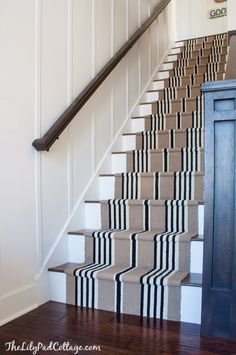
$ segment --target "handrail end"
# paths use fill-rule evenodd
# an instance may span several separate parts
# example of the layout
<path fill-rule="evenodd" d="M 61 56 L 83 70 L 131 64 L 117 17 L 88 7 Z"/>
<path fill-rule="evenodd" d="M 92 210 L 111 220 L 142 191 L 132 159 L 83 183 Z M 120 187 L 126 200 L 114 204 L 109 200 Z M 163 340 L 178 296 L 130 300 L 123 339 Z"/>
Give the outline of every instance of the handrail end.
<path fill-rule="evenodd" d="M 46 151 L 48 152 L 50 148 L 51 145 L 47 144 L 44 139 L 36 139 L 32 142 L 32 146 L 38 151 Z"/>

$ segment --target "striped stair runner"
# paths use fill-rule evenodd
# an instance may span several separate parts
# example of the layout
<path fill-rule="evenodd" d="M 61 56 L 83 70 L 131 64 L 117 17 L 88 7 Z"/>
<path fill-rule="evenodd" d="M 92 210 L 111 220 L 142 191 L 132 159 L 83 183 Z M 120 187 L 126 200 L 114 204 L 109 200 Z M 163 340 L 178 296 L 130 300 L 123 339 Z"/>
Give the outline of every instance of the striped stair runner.
<path fill-rule="evenodd" d="M 173 63 L 174 68 L 169 71 L 170 77 L 164 80 L 164 89 L 158 90 L 159 100 L 152 103 L 152 115 L 145 117 L 145 131 L 135 134 L 136 149 L 126 152 L 127 164 L 127 172 L 115 174 L 115 197 L 111 200 L 101 201 L 101 209 L 102 229 L 97 231 L 80 231 L 85 237 L 85 263 L 66 270 L 67 274 L 67 302 L 83 307 L 88 307 L 163 319 L 180 320 L 180 281 L 190 272 L 190 241 L 198 232 L 198 205 L 203 199 L 204 143 L 204 101 L 200 91 L 200 84 L 209 80 L 223 79 L 227 50 L 226 34 L 185 41 L 181 51 Z"/>

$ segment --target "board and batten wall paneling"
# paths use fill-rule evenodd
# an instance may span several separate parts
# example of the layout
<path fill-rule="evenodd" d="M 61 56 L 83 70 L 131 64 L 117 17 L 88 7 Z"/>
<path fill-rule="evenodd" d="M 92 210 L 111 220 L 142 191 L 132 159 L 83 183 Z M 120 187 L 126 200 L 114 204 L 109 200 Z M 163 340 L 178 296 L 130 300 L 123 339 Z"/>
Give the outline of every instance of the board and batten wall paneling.
<path fill-rule="evenodd" d="M 35 224 L 36 219 L 35 172 L 34 160 L 35 154 L 31 148 L 31 143 L 35 133 L 35 24 L 34 15 L 36 10 L 34 1 L 28 0 L 17 1 L 13 0 L 1 0 L 0 5 L 0 90 L 0 191 L 1 203 L 0 212 L 0 325 L 9 320 L 16 314 L 27 308 L 28 309 L 36 303 L 34 278 L 37 267 L 36 231 Z"/>
<path fill-rule="evenodd" d="M 140 44 L 139 48 L 140 54 L 140 74 L 141 78 L 140 82 L 141 88 L 140 86 L 141 91 L 145 88 L 146 84 L 147 83 L 150 76 L 150 66 L 149 68 L 150 62 L 150 54 L 149 50 L 150 42 L 150 29 L 148 29 L 144 34 L 140 40 Z"/>
<path fill-rule="evenodd" d="M 112 5 L 112 0 L 94 0 L 94 49 L 95 71 L 95 75 L 108 61 L 112 55 L 112 46 L 111 41 L 112 37 L 112 16 L 113 18 L 111 3 Z"/>
<path fill-rule="evenodd" d="M 94 71 L 93 44 L 93 0 L 73 0 L 72 4 L 72 64 L 73 98 L 75 98 L 90 81 L 92 78 Z"/>
<path fill-rule="evenodd" d="M 127 39 L 128 27 L 127 19 L 128 17 L 127 4 L 127 0 L 120 0 L 118 1 L 114 1 L 113 4 L 113 50 L 115 54 L 118 51 L 128 38 Z"/>
<path fill-rule="evenodd" d="M 141 91 L 148 83 L 153 73 L 171 42 L 170 36 L 162 35 L 171 31 L 169 27 L 170 13 L 168 9 L 160 17 L 126 56 L 79 113 L 50 150 L 50 152 L 35 152 L 31 145 L 34 138 L 41 136 L 119 48 L 147 17 L 160 0 L 21 0 L 1 0 L 0 24 L 2 30 L 0 34 L 1 55 L 0 112 L 5 119 L 0 121 L 2 135 L 0 142 L 3 154 L 1 161 L 2 166 L 1 181 L 2 215 L 0 249 L 0 273 L 1 283 L 0 308 L 5 310 L 0 317 L 0 323 L 25 311 L 47 299 L 46 284 L 45 280 L 45 299 L 38 299 L 39 292 L 34 289 L 35 281 L 49 265 L 67 261 L 67 250 L 64 242 L 67 230 L 73 227 L 83 228 L 83 199 L 89 197 L 87 191 L 94 191 L 90 196 L 97 198 L 98 192 L 96 175 L 116 137 L 140 97 Z M 9 302 L 13 299 L 18 308 L 10 309 Z"/>
<path fill-rule="evenodd" d="M 213 0 L 172 0 L 175 1 L 176 15 L 175 23 L 176 27 L 174 33 L 176 33 L 176 40 L 179 40 L 204 36 L 212 34 L 222 33 L 227 31 L 227 16 L 213 19 L 209 19 L 209 10 L 227 6 L 227 2 L 221 3 L 217 3 Z"/>

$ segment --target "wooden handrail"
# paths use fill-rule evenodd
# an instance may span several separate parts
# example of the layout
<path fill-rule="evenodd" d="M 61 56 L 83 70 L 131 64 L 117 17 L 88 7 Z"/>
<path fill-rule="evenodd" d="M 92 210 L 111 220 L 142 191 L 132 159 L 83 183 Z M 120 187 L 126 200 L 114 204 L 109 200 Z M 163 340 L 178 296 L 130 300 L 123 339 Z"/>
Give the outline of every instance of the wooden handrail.
<path fill-rule="evenodd" d="M 97 89 L 114 69 L 127 53 L 150 26 L 171 0 L 162 0 L 157 6 L 150 17 L 146 20 L 143 24 L 107 63 L 77 97 L 59 117 L 43 136 L 43 138 L 35 139 L 32 144 L 37 151 L 49 151 L 49 149 L 54 143 L 76 115 L 90 98 Z"/>

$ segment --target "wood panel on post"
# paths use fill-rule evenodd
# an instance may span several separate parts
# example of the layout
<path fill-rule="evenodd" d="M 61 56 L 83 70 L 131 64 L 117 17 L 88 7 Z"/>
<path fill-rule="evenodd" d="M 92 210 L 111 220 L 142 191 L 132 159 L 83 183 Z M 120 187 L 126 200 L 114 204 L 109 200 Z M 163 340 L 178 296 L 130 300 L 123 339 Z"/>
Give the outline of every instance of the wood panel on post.
<path fill-rule="evenodd" d="M 236 339 L 236 224 L 236 156 L 235 152 L 236 146 L 236 80 L 228 80 L 207 83 L 202 85 L 202 89 L 205 99 L 205 183 L 204 254 L 203 277 L 202 320 L 202 334 L 205 335 Z"/>

